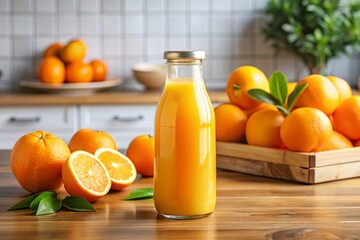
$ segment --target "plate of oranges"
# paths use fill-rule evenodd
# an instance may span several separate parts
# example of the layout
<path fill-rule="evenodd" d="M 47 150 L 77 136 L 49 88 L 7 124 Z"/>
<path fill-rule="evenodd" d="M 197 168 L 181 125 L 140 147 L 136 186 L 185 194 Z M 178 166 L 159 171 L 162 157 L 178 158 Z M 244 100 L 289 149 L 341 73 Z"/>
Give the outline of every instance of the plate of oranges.
<path fill-rule="evenodd" d="M 87 47 L 85 43 L 82 39 L 73 39 L 64 44 L 57 42 L 49 44 L 42 54 L 42 58 L 38 67 L 37 75 L 38 79 L 24 80 L 20 81 L 20 86 L 37 90 L 59 93 L 77 93 L 86 91 L 91 92 L 111 88 L 119 85 L 122 83 L 121 79 L 107 79 L 108 70 L 107 65 L 102 59 L 97 59 L 85 60 L 87 52 Z"/>

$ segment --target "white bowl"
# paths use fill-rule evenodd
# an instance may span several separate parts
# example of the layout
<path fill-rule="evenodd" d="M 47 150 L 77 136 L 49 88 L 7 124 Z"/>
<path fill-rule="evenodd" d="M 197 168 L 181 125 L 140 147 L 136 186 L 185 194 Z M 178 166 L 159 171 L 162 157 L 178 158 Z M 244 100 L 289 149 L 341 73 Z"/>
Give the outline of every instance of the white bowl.
<path fill-rule="evenodd" d="M 137 81 L 145 86 L 146 88 L 151 89 L 157 89 L 163 87 L 165 83 L 166 75 L 166 65 L 161 63 L 139 63 L 132 66 L 133 73 Z"/>

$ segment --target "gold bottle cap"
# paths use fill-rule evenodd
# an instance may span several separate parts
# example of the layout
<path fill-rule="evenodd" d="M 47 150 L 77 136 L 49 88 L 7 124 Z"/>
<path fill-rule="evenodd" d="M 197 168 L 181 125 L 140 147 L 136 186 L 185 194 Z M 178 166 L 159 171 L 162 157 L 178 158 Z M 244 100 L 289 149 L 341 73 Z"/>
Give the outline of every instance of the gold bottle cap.
<path fill-rule="evenodd" d="M 174 61 L 187 62 L 191 62 L 195 61 L 196 62 L 205 59 L 205 51 L 199 50 L 201 51 L 165 51 L 163 57 L 163 58 L 168 60 L 169 61 Z"/>

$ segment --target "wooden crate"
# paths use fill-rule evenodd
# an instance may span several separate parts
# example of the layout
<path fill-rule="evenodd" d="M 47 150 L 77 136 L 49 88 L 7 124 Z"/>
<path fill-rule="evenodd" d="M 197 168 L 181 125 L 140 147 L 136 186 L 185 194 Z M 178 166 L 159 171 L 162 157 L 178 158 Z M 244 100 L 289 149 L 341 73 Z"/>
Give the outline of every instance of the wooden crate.
<path fill-rule="evenodd" d="M 312 153 L 307 153 L 295 152 L 270 148 L 259 147 L 235 143 L 217 142 L 217 168 L 262 176 L 312 184 L 356 177 L 360 177 L 360 147 L 346 149 Z"/>

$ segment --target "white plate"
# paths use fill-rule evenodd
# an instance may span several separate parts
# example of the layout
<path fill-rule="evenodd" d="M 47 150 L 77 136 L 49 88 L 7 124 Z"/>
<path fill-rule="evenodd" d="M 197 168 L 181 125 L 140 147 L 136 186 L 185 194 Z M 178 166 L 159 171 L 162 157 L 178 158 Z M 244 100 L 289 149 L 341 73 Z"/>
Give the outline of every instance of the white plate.
<path fill-rule="evenodd" d="M 68 94 L 77 94 L 92 93 L 98 91 L 107 89 L 112 88 L 121 84 L 123 80 L 119 79 L 110 79 L 112 80 L 107 80 L 99 82 L 81 83 L 71 83 L 57 84 L 53 84 L 43 83 L 38 80 L 23 80 L 18 84 L 22 87 L 43 92 L 55 93 Z"/>

